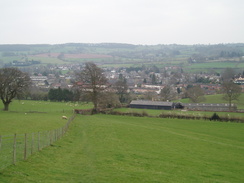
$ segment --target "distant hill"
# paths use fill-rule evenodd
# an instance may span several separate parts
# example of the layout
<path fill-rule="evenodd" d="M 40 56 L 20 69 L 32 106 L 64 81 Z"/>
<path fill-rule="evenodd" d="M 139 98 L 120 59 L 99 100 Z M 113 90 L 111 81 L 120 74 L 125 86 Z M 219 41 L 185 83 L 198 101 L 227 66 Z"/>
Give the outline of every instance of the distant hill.
<path fill-rule="evenodd" d="M 80 63 L 88 61 L 92 61 L 100 64 L 101 65 L 115 67 L 126 67 L 148 65 L 154 65 L 160 68 L 168 66 L 179 66 L 188 72 L 209 72 L 209 69 L 221 70 L 227 67 L 231 67 L 235 69 L 240 69 L 244 68 L 244 43 L 232 44 L 201 45 L 179 45 L 175 44 L 167 45 L 162 44 L 156 45 L 137 45 L 117 43 L 99 43 L 95 44 L 85 43 L 68 43 L 64 44 L 56 44 L 52 45 L 48 44 L 35 44 L 31 45 L 25 44 L 16 44 L 0 45 L 0 66 L 15 60 L 22 61 L 26 61 L 38 58 L 40 62 L 45 63 L 63 64 L 67 62 Z"/>

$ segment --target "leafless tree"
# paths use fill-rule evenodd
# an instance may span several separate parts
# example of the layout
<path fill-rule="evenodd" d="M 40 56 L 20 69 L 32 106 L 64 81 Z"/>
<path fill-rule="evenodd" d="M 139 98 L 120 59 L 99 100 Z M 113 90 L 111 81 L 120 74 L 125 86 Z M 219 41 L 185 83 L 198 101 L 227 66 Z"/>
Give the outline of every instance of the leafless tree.
<path fill-rule="evenodd" d="M 241 94 L 241 92 L 242 90 L 240 86 L 230 81 L 228 82 L 224 82 L 222 85 L 222 89 L 224 96 L 223 94 L 223 99 L 229 102 L 229 110 L 231 110 L 232 101 L 234 100 L 238 100 L 238 98 Z"/>
<path fill-rule="evenodd" d="M 177 73 L 172 73 L 171 77 L 170 78 L 170 84 L 174 85 L 178 83 L 180 83 L 180 79 L 182 78 L 182 74 L 180 73 L 175 72 Z"/>
<path fill-rule="evenodd" d="M 143 99 L 146 100 L 153 100 L 157 98 L 157 96 L 156 92 L 148 91 L 149 92 L 145 92 L 143 96 L 142 94 Z"/>
<path fill-rule="evenodd" d="M 190 88 L 187 90 L 187 95 L 192 102 L 195 103 L 201 102 L 205 100 L 204 93 L 200 86 L 194 86 Z"/>
<path fill-rule="evenodd" d="M 173 91 L 172 87 L 168 86 L 165 86 L 162 90 L 161 88 L 160 96 L 163 102 L 164 101 L 169 101 L 173 99 L 174 97 Z"/>
<path fill-rule="evenodd" d="M 27 91 L 31 83 L 31 82 L 30 78 L 28 74 L 23 72 L 16 68 L 3 68 L 1 69 L 0 70 L 0 96 L 2 101 L 4 105 L 4 110 L 7 111 L 9 110 L 9 105 L 15 97 L 19 98 L 20 97 Z"/>
<path fill-rule="evenodd" d="M 101 97 L 99 101 L 99 108 L 105 109 L 103 108 L 109 108 L 120 107 L 121 105 L 121 103 L 120 103 L 118 95 L 117 95 L 113 92 L 109 92 L 109 91 L 107 92 L 103 92 L 101 95 Z"/>
<path fill-rule="evenodd" d="M 107 86 L 107 79 L 103 73 L 103 70 L 96 65 L 96 64 L 91 62 L 87 62 L 85 65 L 84 69 L 80 72 L 77 72 L 76 75 L 76 86 L 77 86 L 86 93 L 86 95 L 92 102 L 94 106 L 94 113 L 98 112 L 99 99 L 100 100 L 102 96 L 102 93 L 106 90 Z"/>
<path fill-rule="evenodd" d="M 128 86 L 125 79 L 119 79 L 114 85 L 115 91 L 116 89 L 116 94 L 118 95 L 119 99 L 119 100 L 121 103 L 125 103 L 128 98 Z"/>
<path fill-rule="evenodd" d="M 235 75 L 235 73 L 234 69 L 230 68 L 226 68 L 221 75 L 222 76 L 222 80 L 225 82 L 231 81 Z"/>

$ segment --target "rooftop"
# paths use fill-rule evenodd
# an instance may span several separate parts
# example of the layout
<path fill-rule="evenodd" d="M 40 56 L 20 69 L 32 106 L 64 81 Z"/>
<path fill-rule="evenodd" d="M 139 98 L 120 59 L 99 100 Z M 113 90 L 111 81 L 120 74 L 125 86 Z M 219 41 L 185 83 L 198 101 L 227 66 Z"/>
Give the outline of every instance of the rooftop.
<path fill-rule="evenodd" d="M 173 104 L 173 102 L 165 102 L 157 101 L 143 100 L 132 100 L 130 104 L 135 105 L 146 105 L 161 106 L 172 106 Z"/>

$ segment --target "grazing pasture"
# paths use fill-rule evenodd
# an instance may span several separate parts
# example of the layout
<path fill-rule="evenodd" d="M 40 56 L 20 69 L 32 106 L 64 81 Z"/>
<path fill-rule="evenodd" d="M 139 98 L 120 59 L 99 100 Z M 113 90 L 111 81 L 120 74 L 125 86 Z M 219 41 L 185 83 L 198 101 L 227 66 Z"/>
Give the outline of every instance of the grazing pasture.
<path fill-rule="evenodd" d="M 92 58 L 109 58 L 113 57 L 109 55 L 95 54 L 63 54 L 63 57 L 66 58 L 81 58 L 85 59 Z M 56 58 L 61 54 L 59 53 L 46 53 L 42 54 L 32 55 L 35 57 L 42 57 L 46 58 L 50 57 L 52 58 Z"/>
<path fill-rule="evenodd" d="M 30 101 L 16 101 L 15 99 L 11 105 L 10 111 L 0 111 L 0 117 L 1 115 L 0 124 L 0 170 L 8 166 L 17 161 L 25 159 L 33 153 L 49 145 L 56 140 L 61 136 L 62 136 L 70 119 L 73 115 L 73 108 L 78 107 L 87 106 L 79 103 L 70 103 L 52 102 Z M 1 103 L 1 107 L 3 107 Z M 65 119 L 63 119 L 65 115 Z"/>
<path fill-rule="evenodd" d="M 240 123 L 225 123 L 204 121 L 151 118 L 143 118 L 123 116 L 101 115 L 85 116 L 77 115 L 65 137 L 55 143 L 51 146 L 35 154 L 25 161 L 19 163 L 15 166 L 11 166 L 1 171 L 0 178 L 0 182 L 90 182 L 108 183 L 111 182 L 131 182 L 135 183 L 140 182 L 244 182 L 243 166 L 244 162 L 244 126 Z"/>
<path fill-rule="evenodd" d="M 12 134 L 17 133 L 17 134 L 30 133 L 41 131 L 50 130 L 58 128 L 64 125 L 67 121 L 63 120 L 62 119 L 62 113 L 58 114 L 59 113 L 27 113 L 5 112 L 0 112 L 1 117 L 0 124 L 0 135 L 8 135 Z M 67 115 L 71 116 L 71 113 Z"/>
<path fill-rule="evenodd" d="M 211 68 L 214 69 L 218 69 L 233 68 L 237 68 L 239 63 L 235 62 L 231 62 L 231 61 L 229 62 L 215 62 L 199 63 L 195 63 L 191 65 L 186 67 L 187 68 L 192 69 L 196 69 L 200 68 L 203 69 L 203 68 L 207 69 Z"/>
<path fill-rule="evenodd" d="M 219 73 L 223 72 L 224 69 L 228 68 L 239 69 L 243 69 L 243 64 L 242 62 L 230 61 L 222 61 L 224 62 L 218 61 L 213 61 L 211 62 L 199 63 L 195 63 L 185 66 L 184 69 L 185 70 L 188 72 L 209 72 L 211 70 L 213 72 L 219 72 Z"/>
<path fill-rule="evenodd" d="M 91 108 L 92 108 L 92 105 L 89 103 L 82 103 L 74 102 L 76 103 L 70 102 L 58 102 L 42 101 L 24 100 L 14 100 L 10 105 L 9 107 L 10 111 L 15 112 L 49 112 L 47 113 L 56 112 L 72 112 L 73 109 L 80 108 L 84 109 Z M 1 101 L 0 104 L 0 109 L 3 109 L 3 105 Z"/>
<path fill-rule="evenodd" d="M 84 109 L 91 108 L 91 104 L 82 103 L 60 102 L 37 101 L 25 100 L 17 101 L 19 100 L 14 100 L 10 105 L 10 111 L 4 111 L 0 110 L 1 119 L 0 120 L 0 135 L 5 135 L 17 133 L 29 133 L 36 132 L 44 130 L 50 130 L 58 128 L 64 125 L 68 121 L 62 120 L 62 116 L 67 116 L 69 119 L 73 114 L 73 109 L 80 108 Z M 0 103 L 0 109 L 3 109 L 3 105 L 4 104 Z"/>
<path fill-rule="evenodd" d="M 44 57 L 38 56 L 40 57 L 31 55 L 27 57 L 29 58 L 27 59 L 32 60 L 32 59 L 35 60 L 41 61 L 41 64 L 46 64 L 44 65 L 49 64 L 66 64 L 66 62 L 64 62 L 64 61 L 54 57 Z"/>

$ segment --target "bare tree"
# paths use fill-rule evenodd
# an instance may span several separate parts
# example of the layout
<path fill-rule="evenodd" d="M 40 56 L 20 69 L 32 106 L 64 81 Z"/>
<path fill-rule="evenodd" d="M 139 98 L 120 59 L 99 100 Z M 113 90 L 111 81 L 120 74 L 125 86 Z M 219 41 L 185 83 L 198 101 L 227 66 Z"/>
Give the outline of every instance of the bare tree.
<path fill-rule="evenodd" d="M 149 92 L 145 92 L 143 96 L 142 94 L 143 99 L 148 100 L 155 100 L 153 99 L 157 98 L 157 93 L 156 92 L 148 91 Z"/>
<path fill-rule="evenodd" d="M 23 72 L 16 68 L 3 68 L 1 69 L 0 70 L 0 96 L 2 101 L 4 105 L 4 110 L 7 111 L 9 110 L 9 105 L 15 97 L 20 97 L 26 92 L 29 87 L 31 83 L 31 82 L 30 78 L 28 74 Z"/>
<path fill-rule="evenodd" d="M 180 79 L 182 78 L 182 74 L 177 72 L 176 73 L 172 73 L 172 74 L 170 78 L 170 84 L 174 85 L 178 83 L 180 83 Z"/>
<path fill-rule="evenodd" d="M 106 108 L 110 108 L 119 107 L 121 106 L 121 103 L 120 103 L 118 95 L 117 95 L 113 92 L 104 92 L 100 95 L 102 96 L 99 101 L 99 107 L 104 108 L 102 109 Z"/>
<path fill-rule="evenodd" d="M 194 86 L 190 88 L 187 90 L 187 95 L 192 102 L 195 103 L 201 102 L 205 100 L 204 93 L 200 86 Z"/>
<path fill-rule="evenodd" d="M 227 82 L 232 80 L 235 74 L 235 73 L 234 69 L 230 68 L 226 68 L 223 72 L 222 75 L 221 75 L 224 82 Z"/>
<path fill-rule="evenodd" d="M 121 78 L 123 79 L 119 79 L 114 85 L 115 91 L 116 89 L 116 94 L 118 95 L 119 99 L 119 100 L 121 103 L 125 103 L 126 102 L 128 98 L 128 94 L 127 89 L 128 91 L 128 86 L 125 79 Z"/>
<path fill-rule="evenodd" d="M 98 110 L 99 101 L 102 96 L 102 92 L 107 88 L 107 79 L 104 75 L 103 72 L 104 71 L 95 64 L 91 62 L 87 62 L 89 63 L 86 63 L 84 69 L 80 72 L 76 73 L 76 81 L 77 79 L 76 85 L 78 86 L 83 90 L 93 103 L 94 107 L 94 112 L 95 114 Z"/>
<path fill-rule="evenodd" d="M 173 99 L 174 97 L 173 91 L 172 87 L 168 86 L 165 86 L 162 90 L 161 88 L 160 96 L 163 101 L 168 101 L 169 99 L 169 101 Z"/>
<path fill-rule="evenodd" d="M 234 100 L 238 100 L 238 98 L 241 94 L 241 92 L 242 90 L 240 86 L 230 81 L 228 82 L 224 82 L 222 85 L 222 90 L 224 94 L 223 97 L 223 99 L 229 102 L 229 110 L 231 110 L 232 101 Z"/>

